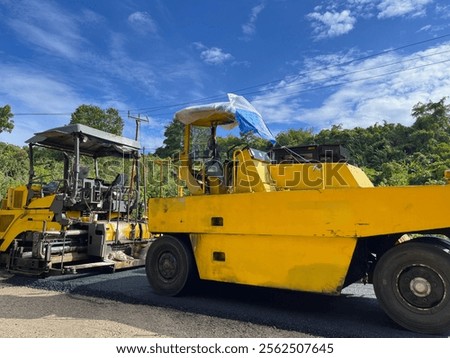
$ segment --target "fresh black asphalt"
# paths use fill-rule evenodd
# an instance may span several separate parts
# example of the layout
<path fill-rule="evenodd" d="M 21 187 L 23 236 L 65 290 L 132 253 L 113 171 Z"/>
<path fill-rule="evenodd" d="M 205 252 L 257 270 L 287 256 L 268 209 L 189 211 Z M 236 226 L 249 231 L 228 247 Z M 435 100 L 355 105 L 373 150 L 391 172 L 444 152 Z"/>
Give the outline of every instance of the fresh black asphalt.
<path fill-rule="evenodd" d="M 20 285 L 75 294 L 109 299 L 132 304 L 151 305 L 194 314 L 199 314 L 269 326 L 319 337 L 344 338 L 362 337 L 401 338 L 431 337 L 404 330 L 391 321 L 379 307 L 371 285 L 355 284 L 345 289 L 341 296 L 330 296 L 289 291 L 210 282 L 203 282 L 191 292 L 181 297 L 162 297 L 153 293 L 147 281 L 144 268 L 139 268 L 111 273 L 101 271 L 39 278 L 16 276 L 9 278 L 7 282 L 14 285 Z"/>

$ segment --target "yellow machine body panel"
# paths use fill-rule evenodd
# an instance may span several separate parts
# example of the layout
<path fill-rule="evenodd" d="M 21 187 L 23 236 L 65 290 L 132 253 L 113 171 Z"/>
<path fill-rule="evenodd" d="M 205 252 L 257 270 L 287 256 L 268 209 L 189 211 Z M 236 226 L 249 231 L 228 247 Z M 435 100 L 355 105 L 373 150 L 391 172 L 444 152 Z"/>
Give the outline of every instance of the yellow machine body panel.
<path fill-rule="evenodd" d="M 190 235 L 195 258 L 201 278 L 213 280 L 325 293 L 339 293 L 352 258 L 357 240 L 363 238 L 397 233 L 420 232 L 448 227 L 448 218 L 450 214 L 450 186 L 338 188 L 228 194 L 224 195 L 210 195 L 149 199 L 149 229 L 154 233 L 186 233 Z"/>
<path fill-rule="evenodd" d="M 139 224 L 135 225 L 133 223 L 121 222 L 120 221 L 118 225 L 116 221 L 102 221 L 105 225 L 105 242 L 113 242 L 117 240 L 121 241 L 124 240 L 132 240 L 134 236 L 134 238 L 143 238 L 147 239 L 151 236 L 146 225 Z"/>
<path fill-rule="evenodd" d="M 41 198 L 34 198 L 27 207 L 26 204 L 29 189 L 25 186 L 20 186 L 15 188 L 9 188 L 7 197 L 5 203 L 0 211 L 0 238 L 2 239 L 0 243 L 0 252 L 5 252 L 10 246 L 13 240 L 19 236 L 19 234 L 29 231 L 37 231 L 50 230 L 59 231 L 62 226 L 58 223 L 53 221 L 54 216 L 54 212 L 49 209 L 55 198 L 55 194 Z"/>
<path fill-rule="evenodd" d="M 209 280 L 288 289 L 331 294 L 338 294 L 344 283 L 348 268 L 356 242 L 355 238 L 342 238 L 338 240 L 328 237 L 317 238 L 298 236 L 245 235 L 193 234 L 191 238 L 195 257 L 200 278 Z"/>
<path fill-rule="evenodd" d="M 47 230 L 59 231 L 62 227 L 57 223 L 51 221 L 53 217 L 53 212 L 45 210 L 9 210 L 6 212 L 2 210 L 0 213 L 0 236 L 3 240 L 0 246 L 0 252 L 5 252 L 9 247 L 13 240 L 19 236 L 19 234 L 29 231 L 42 231 L 45 226 Z M 3 223 L 9 223 L 9 225 L 3 225 Z"/>
<path fill-rule="evenodd" d="M 248 150 L 237 150 L 234 154 L 233 161 L 238 164 L 235 168 L 233 176 L 233 187 L 232 191 L 236 193 L 257 192 L 274 191 L 275 189 L 272 179 L 269 172 L 267 162 L 253 158 Z"/>
<path fill-rule="evenodd" d="M 276 187 L 280 189 L 298 190 L 313 189 L 319 189 L 337 187 L 373 187 L 372 183 L 365 173 L 359 168 L 346 163 L 302 163 L 300 164 L 286 164 L 268 165 L 268 169 Z"/>

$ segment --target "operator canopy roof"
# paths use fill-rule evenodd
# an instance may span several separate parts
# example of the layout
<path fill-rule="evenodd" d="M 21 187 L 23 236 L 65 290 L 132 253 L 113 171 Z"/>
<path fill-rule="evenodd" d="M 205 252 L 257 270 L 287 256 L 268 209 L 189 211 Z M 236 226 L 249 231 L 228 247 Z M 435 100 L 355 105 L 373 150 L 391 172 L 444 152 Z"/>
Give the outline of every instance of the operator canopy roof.
<path fill-rule="evenodd" d="M 119 136 L 96 129 L 90 127 L 82 124 L 72 124 L 51 129 L 38 133 L 34 136 L 26 141 L 26 143 L 64 151 L 74 152 L 75 137 L 79 136 L 79 140 L 80 154 L 95 157 L 105 157 L 110 156 L 121 157 L 125 154 L 139 151 L 141 147 L 139 142 L 131 139 Z"/>
<path fill-rule="evenodd" d="M 175 113 L 175 119 L 187 125 L 189 124 L 195 126 L 209 127 L 213 125 L 219 125 L 231 130 L 239 124 L 239 128 L 242 133 L 254 133 L 275 144 L 276 141 L 273 135 L 266 125 L 261 115 L 244 97 L 233 94 L 228 94 L 229 102 L 224 102 L 188 107 Z"/>

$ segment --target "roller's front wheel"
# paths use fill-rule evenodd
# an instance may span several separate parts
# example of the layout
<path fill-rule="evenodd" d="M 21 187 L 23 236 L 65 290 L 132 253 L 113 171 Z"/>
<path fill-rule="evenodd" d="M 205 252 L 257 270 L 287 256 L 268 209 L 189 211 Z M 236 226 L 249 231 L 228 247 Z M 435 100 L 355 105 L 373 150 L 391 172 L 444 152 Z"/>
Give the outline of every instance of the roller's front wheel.
<path fill-rule="evenodd" d="M 146 256 L 146 272 L 148 280 L 156 294 L 168 296 L 176 296 L 184 293 L 194 279 L 196 274 L 196 267 L 191 248 L 184 242 L 177 238 L 170 236 L 163 236 L 151 244 Z"/>

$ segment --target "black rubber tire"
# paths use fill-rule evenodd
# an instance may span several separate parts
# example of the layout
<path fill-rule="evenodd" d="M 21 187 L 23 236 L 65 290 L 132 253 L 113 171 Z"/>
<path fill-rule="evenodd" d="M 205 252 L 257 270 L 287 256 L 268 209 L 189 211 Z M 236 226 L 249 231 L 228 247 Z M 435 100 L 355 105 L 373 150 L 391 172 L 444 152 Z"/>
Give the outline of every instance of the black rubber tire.
<path fill-rule="evenodd" d="M 450 330 L 450 256 L 448 248 L 435 242 L 427 243 L 423 241 L 417 242 L 412 241 L 395 246 L 384 254 L 376 265 L 373 280 L 374 290 L 380 305 L 389 317 L 399 325 L 411 331 L 428 334 L 447 334 Z"/>
<path fill-rule="evenodd" d="M 155 240 L 150 246 L 146 256 L 146 272 L 147 278 L 154 292 L 160 295 L 169 296 L 176 296 L 185 293 L 188 288 L 190 283 L 194 280 L 197 271 L 191 248 L 181 240 L 171 236 L 164 236 Z"/>

